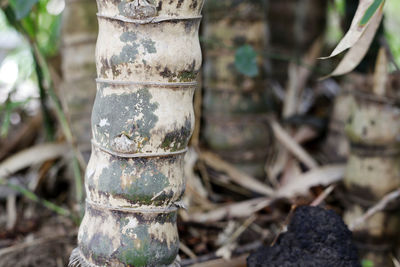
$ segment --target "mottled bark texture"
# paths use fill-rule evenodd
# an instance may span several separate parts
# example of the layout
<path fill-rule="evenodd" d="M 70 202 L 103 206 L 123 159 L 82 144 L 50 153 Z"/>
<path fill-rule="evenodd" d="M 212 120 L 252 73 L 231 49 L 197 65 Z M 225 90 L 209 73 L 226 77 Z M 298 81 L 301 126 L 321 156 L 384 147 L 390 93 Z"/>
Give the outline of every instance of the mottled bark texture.
<path fill-rule="evenodd" d="M 268 23 L 270 30 L 270 46 L 269 53 L 279 57 L 284 57 L 284 60 L 273 57 L 271 61 L 272 66 L 271 71 L 271 77 L 283 86 L 286 85 L 288 70 L 288 65 L 287 56 L 294 60 L 302 57 L 309 49 L 315 40 L 322 34 L 325 29 L 326 21 L 326 13 L 328 1 L 320 0 L 273 0 L 268 2 Z"/>
<path fill-rule="evenodd" d="M 235 65 L 235 50 L 244 45 L 251 45 L 256 51 L 263 51 L 267 44 L 266 36 L 265 5 L 265 0 L 207 0 L 205 7 L 203 30 L 205 59 L 204 82 L 203 116 L 204 120 L 203 139 L 207 147 L 215 152 L 245 172 L 256 177 L 265 178 L 264 169 L 265 161 L 270 141 L 270 131 L 265 119 L 268 109 L 268 94 L 263 57 L 259 56 L 258 60 L 259 70 L 259 75 L 253 78 L 247 77 L 236 70 Z"/>
<path fill-rule="evenodd" d="M 354 100 L 353 93 L 361 88 L 368 88 L 368 76 L 360 73 L 353 73 L 345 76 L 341 83 L 341 90 L 335 98 L 332 109 L 326 140 L 322 148 L 326 157 L 328 162 L 337 163 L 345 163 L 348 159 L 350 147 L 348 138 L 345 133 L 345 126 L 350 117 L 351 109 Z"/>
<path fill-rule="evenodd" d="M 399 188 L 400 184 L 400 152 L 399 148 L 400 132 L 400 110 L 398 90 L 399 88 L 398 77 L 391 77 L 384 96 L 373 95 L 370 85 L 365 84 L 366 88 L 352 92 L 353 99 L 351 106 L 351 111 L 345 128 L 350 144 L 350 153 L 344 179 L 344 183 L 346 190 L 345 205 L 347 209 L 344 215 L 344 219 L 348 224 L 360 216 L 387 194 Z M 358 244 L 361 259 L 368 259 L 374 262 L 374 266 L 392 266 L 391 251 L 399 233 L 400 216 L 397 204 L 392 204 L 383 211 L 375 214 L 354 230 L 354 235 Z"/>
<path fill-rule="evenodd" d="M 179 240 L 176 223 L 178 203 L 184 191 L 185 184 L 183 174 L 183 157 L 194 126 L 194 116 L 192 100 L 202 59 L 198 36 L 203 0 L 136 0 L 132 1 L 118 0 L 97 0 L 98 10 L 99 32 L 96 51 L 97 78 L 97 93 L 92 115 L 93 150 L 86 173 L 86 212 L 78 234 L 78 248 L 74 250 L 71 256 L 71 266 L 160 266 L 179 265 L 176 260 L 179 248 Z"/>
<path fill-rule="evenodd" d="M 62 36 L 62 71 L 63 79 L 61 87 L 62 98 L 64 107 L 67 112 L 73 133 L 80 151 L 88 159 L 91 147 L 90 142 L 91 137 L 90 124 L 90 116 L 96 92 L 96 86 L 95 79 L 96 75 L 95 58 L 95 48 L 97 35 L 96 10 L 96 2 L 92 0 L 76 0 L 72 1 L 67 1 L 65 9 L 63 13 Z"/>

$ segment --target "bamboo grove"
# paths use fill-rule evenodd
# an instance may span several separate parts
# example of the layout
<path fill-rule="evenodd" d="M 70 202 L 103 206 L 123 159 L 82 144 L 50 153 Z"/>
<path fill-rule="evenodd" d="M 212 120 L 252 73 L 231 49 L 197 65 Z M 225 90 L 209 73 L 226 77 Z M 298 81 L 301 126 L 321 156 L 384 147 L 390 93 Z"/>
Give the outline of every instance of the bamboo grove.
<path fill-rule="evenodd" d="M 85 182 L 87 197 L 85 215 L 78 234 L 78 246 L 71 255 L 70 266 L 178 266 L 179 241 L 176 223 L 180 199 L 184 191 L 183 160 L 187 145 L 194 126 L 194 116 L 192 102 L 193 95 L 197 85 L 197 77 L 202 61 L 198 33 L 203 3 L 201 0 L 165 0 L 151 1 L 141 0 L 127 1 L 97 0 L 99 31 L 96 50 L 97 82 L 97 93 L 92 115 L 92 154 L 87 168 Z"/>
<path fill-rule="evenodd" d="M 185 187 L 184 172 L 184 157 L 194 126 L 193 96 L 198 84 L 202 57 L 198 35 L 204 0 L 97 0 L 99 32 L 96 45 L 97 92 L 91 118 L 92 140 L 92 152 L 85 175 L 86 210 L 78 235 L 78 246 L 72 253 L 69 266 L 179 266 L 179 237 L 177 227 L 177 214 Z M 267 61 L 265 55 L 257 56 L 258 74 L 244 75 L 235 70 L 235 51 L 250 44 L 257 52 L 265 50 L 296 57 L 304 53 L 324 30 L 326 5 L 325 1 L 271 1 L 257 0 L 207 0 L 203 28 L 205 59 L 202 139 L 207 147 L 249 175 L 261 179 L 265 178 L 265 164 L 273 137 L 266 118 L 272 108 L 270 96 L 270 79 L 279 83 L 282 88 L 286 86 L 288 63 L 281 60 Z M 330 124 L 326 146 L 331 154 L 331 161 L 347 162 L 341 199 L 344 208 L 344 220 L 349 224 L 359 217 L 383 197 L 400 186 L 399 115 L 398 97 L 394 92 L 397 85 L 391 78 L 382 91 L 378 91 L 365 76 L 348 76 L 344 89 L 337 97 Z M 78 46 L 84 51 L 92 50 L 94 38 L 87 27 L 93 19 L 93 3 L 85 0 L 69 2 L 70 10 L 65 15 L 67 23 L 64 54 L 65 83 L 62 89 L 68 93 L 67 106 L 82 100 L 87 108 L 85 91 L 76 88 L 90 88 L 90 60 L 84 52 L 76 60 L 73 56 Z M 377 213 L 353 232 L 359 247 L 361 258 L 370 260 L 378 266 L 392 266 L 390 253 L 394 248 L 400 218 L 394 204 Z M 77 16 L 87 23 L 79 29 L 88 31 L 68 35 Z M 85 136 L 86 129 L 78 129 L 78 136 Z M 88 112 L 77 109 L 76 118 Z"/>

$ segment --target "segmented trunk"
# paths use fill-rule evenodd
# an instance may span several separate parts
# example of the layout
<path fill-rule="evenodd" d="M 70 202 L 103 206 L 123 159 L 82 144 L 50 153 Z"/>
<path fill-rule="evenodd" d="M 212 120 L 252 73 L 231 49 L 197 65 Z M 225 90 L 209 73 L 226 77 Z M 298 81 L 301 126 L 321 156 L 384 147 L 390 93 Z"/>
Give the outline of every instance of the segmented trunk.
<path fill-rule="evenodd" d="M 194 115 L 192 101 L 194 91 L 197 86 L 196 78 L 201 65 L 201 52 L 198 36 L 198 30 L 201 18 L 202 0 L 163 0 L 153 1 L 97 0 L 98 10 L 99 32 L 96 51 L 97 78 L 97 94 L 92 114 L 93 150 L 87 169 L 85 182 L 87 195 L 86 212 L 78 234 L 78 247 L 71 256 L 71 265 L 92 266 L 166 266 L 174 263 L 179 249 L 179 240 L 176 224 L 178 203 L 184 191 L 183 160 L 187 144 L 192 133 L 194 124 Z"/>
<path fill-rule="evenodd" d="M 94 80 L 96 76 L 95 57 L 95 48 L 97 33 L 97 24 L 95 23 L 96 13 L 96 5 L 95 1 L 89 0 L 76 0 L 72 1 L 68 1 L 63 13 L 62 40 L 62 68 L 63 80 L 61 90 L 64 107 L 67 111 L 73 133 L 80 151 L 89 158 L 91 145 L 90 144 L 91 135 L 90 126 L 90 116 L 96 92 L 96 84 Z"/>
<path fill-rule="evenodd" d="M 347 160 L 349 153 L 349 143 L 344 132 L 344 126 L 350 115 L 350 110 L 353 100 L 352 91 L 360 90 L 360 88 L 368 88 L 368 80 L 376 59 L 380 45 L 378 41 L 382 38 L 383 32 L 383 23 L 377 33 L 370 48 L 361 63 L 357 67 L 355 72 L 346 76 L 342 82 L 342 90 L 335 98 L 331 120 L 328 131 L 326 142 L 324 146 L 324 150 L 330 162 L 344 162 Z M 360 1 L 348 0 L 346 2 L 346 14 L 343 22 L 342 29 L 345 33 L 349 29 Z"/>
<path fill-rule="evenodd" d="M 267 44 L 266 37 L 265 0 L 240 0 L 236 1 L 226 0 L 207 0 L 205 7 L 205 15 L 203 28 L 204 32 L 205 45 L 204 49 L 205 53 L 203 112 L 204 121 L 203 138 L 207 146 L 212 150 L 247 173 L 256 177 L 265 177 L 264 168 L 267 149 L 270 142 L 269 137 L 269 128 L 265 119 L 268 109 L 268 94 L 263 59 L 262 55 L 258 59 L 259 75 L 253 78 L 247 77 L 236 70 L 235 65 L 235 50 L 244 45 L 250 45 L 261 54 Z"/>
<path fill-rule="evenodd" d="M 384 196 L 400 187 L 400 152 L 399 148 L 400 142 L 400 107 L 398 103 L 398 96 L 392 95 L 388 87 L 386 96 L 379 96 L 368 92 L 356 91 L 352 93 L 354 97 L 352 111 L 346 127 L 346 132 L 351 145 L 344 182 L 347 191 L 345 204 L 347 208 L 343 218 L 348 223 L 363 215 L 368 208 L 375 204 Z M 400 219 L 397 205 L 389 205 L 387 209 L 374 215 L 354 230 L 354 235 L 359 246 L 360 258 L 373 260 L 375 266 L 392 266 L 391 251 L 398 235 Z"/>
<path fill-rule="evenodd" d="M 270 47 L 269 52 L 276 56 L 286 58 L 286 60 L 272 58 L 271 62 L 272 66 L 271 71 L 271 77 L 280 82 L 283 87 L 286 83 L 288 70 L 288 62 L 286 56 L 293 60 L 302 57 L 308 51 L 312 44 L 324 31 L 326 22 L 326 11 L 328 1 L 320 0 L 272 0 L 268 2 L 268 22 L 270 29 Z"/>
<path fill-rule="evenodd" d="M 353 73 L 346 76 L 342 82 L 341 90 L 335 98 L 332 111 L 326 140 L 323 146 L 323 150 L 328 162 L 341 163 L 345 163 L 348 159 L 350 147 L 348 138 L 345 133 L 345 126 L 351 115 L 351 110 L 354 100 L 353 93 L 361 88 L 368 88 L 368 75 L 357 73 Z"/>

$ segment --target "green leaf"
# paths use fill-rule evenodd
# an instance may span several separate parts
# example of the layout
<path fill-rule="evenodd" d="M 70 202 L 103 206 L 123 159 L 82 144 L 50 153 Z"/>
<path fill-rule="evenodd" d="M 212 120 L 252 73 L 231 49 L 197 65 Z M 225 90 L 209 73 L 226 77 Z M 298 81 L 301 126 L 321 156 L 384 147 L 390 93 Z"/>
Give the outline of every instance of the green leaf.
<path fill-rule="evenodd" d="M 250 77 L 254 77 L 258 75 L 259 71 L 257 63 L 257 54 L 251 45 L 245 45 L 243 46 L 242 46 L 236 50 L 235 59 L 235 66 L 238 71 L 243 74 Z"/>
<path fill-rule="evenodd" d="M 374 0 L 374 1 L 368 8 L 364 15 L 360 21 L 359 25 L 361 26 L 365 26 L 376 12 L 381 5 L 386 1 L 384 0 Z"/>
<path fill-rule="evenodd" d="M 370 260 L 368 260 L 364 259 L 363 261 L 362 259 L 362 267 L 374 267 L 374 263 Z"/>
<path fill-rule="evenodd" d="M 11 0 L 10 3 L 13 8 L 17 20 L 20 20 L 27 16 L 33 7 L 38 1 L 39 0 Z"/>
<path fill-rule="evenodd" d="M 30 101 L 30 98 L 29 98 L 24 101 L 19 101 L 13 102 L 8 99 L 5 104 L 5 107 L 0 106 L 0 110 L 5 110 L 1 112 L 4 113 L 3 118 L 2 116 L 3 121 L 0 128 L 0 137 L 4 138 L 5 137 L 7 136 L 10 126 L 11 122 L 11 115 L 14 110 L 22 106 Z"/>

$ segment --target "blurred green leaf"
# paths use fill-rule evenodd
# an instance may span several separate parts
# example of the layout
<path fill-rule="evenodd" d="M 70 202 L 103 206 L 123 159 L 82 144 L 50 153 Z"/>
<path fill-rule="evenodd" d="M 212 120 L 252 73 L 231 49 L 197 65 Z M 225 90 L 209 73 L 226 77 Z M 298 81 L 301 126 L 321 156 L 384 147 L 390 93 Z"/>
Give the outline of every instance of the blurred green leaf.
<path fill-rule="evenodd" d="M 363 261 L 362 259 L 362 267 L 374 267 L 374 263 L 370 260 L 368 260 L 364 259 Z"/>
<path fill-rule="evenodd" d="M 12 102 L 8 97 L 8 99 L 6 102 L 4 107 L 2 106 L 0 106 L 0 112 L 1 110 L 3 114 L 4 112 L 3 120 L 0 131 L 0 136 L 2 137 L 6 137 L 8 133 L 10 127 L 11 119 L 11 115 L 14 110 L 24 105 L 30 101 L 29 97 L 27 100 L 23 101 L 18 101 Z"/>
<path fill-rule="evenodd" d="M 238 71 L 243 74 L 250 77 L 254 77 L 258 75 L 259 71 L 257 63 L 257 54 L 251 45 L 245 45 L 243 46 L 242 46 L 236 50 L 235 59 L 235 66 Z"/>
<path fill-rule="evenodd" d="M 374 1 L 368 8 L 364 15 L 360 21 L 359 25 L 362 26 L 366 25 L 372 17 L 376 12 L 381 5 L 386 1 L 384 0 L 374 0 Z"/>
<path fill-rule="evenodd" d="M 20 20 L 28 15 L 32 8 L 38 1 L 39 0 L 10 0 L 10 5 L 12 6 L 16 16 L 17 21 L 18 20 Z"/>

